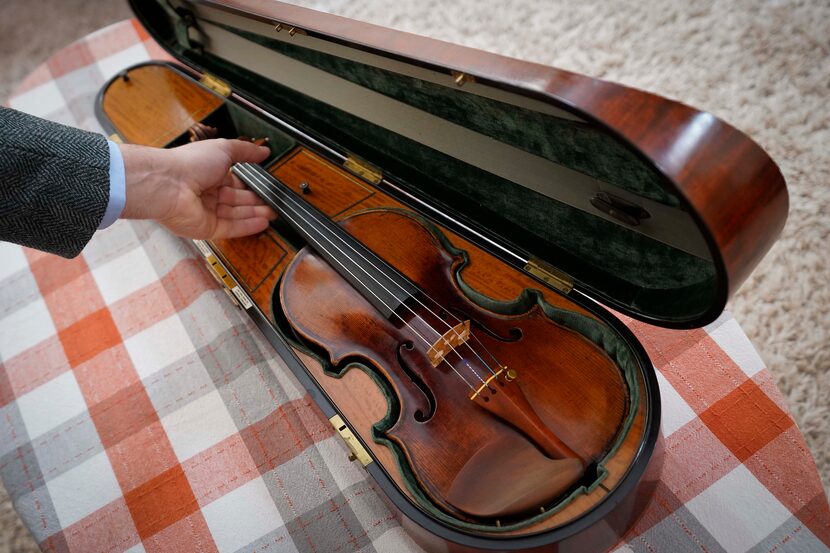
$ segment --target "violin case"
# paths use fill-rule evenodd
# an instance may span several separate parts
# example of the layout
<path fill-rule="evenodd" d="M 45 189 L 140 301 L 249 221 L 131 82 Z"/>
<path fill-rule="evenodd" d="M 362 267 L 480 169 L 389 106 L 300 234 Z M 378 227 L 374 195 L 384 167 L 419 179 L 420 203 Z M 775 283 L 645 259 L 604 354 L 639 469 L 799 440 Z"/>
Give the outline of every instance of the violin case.
<path fill-rule="evenodd" d="M 155 62 L 132 67 L 106 84 L 96 101 L 99 119 L 114 140 L 165 147 L 186 143 L 198 122 L 226 137 L 267 138 L 272 152 L 268 170 L 334 220 L 377 209 L 403 210 L 433 228 L 446 246 L 466 251 L 470 263 L 458 274 L 463 290 L 481 306 L 503 313 L 521 312 L 537 301 L 555 322 L 583 335 L 613 358 L 625 376 L 630 408 L 614 445 L 578 486 L 534 514 L 500 520 L 463 520 L 438 508 L 420 489 L 403 456 L 382 437 L 383 422 L 394 416 L 394 398 L 369 370 L 332 374 L 330 366 L 287 327 L 279 306 L 278 282 L 302 243 L 278 222 L 257 237 L 193 242 L 232 300 L 252 318 L 344 440 L 353 460 L 362 464 L 399 515 L 402 525 L 429 551 L 589 551 L 611 548 L 642 511 L 659 475 L 661 456 L 659 391 L 653 367 L 640 343 L 613 312 L 666 328 L 697 328 L 714 320 L 781 231 L 789 208 L 785 183 L 775 163 L 749 137 L 710 114 L 646 92 L 584 76 L 273 1 L 261 0 L 130 0 L 134 12 L 153 38 L 178 60 L 178 64 Z"/>

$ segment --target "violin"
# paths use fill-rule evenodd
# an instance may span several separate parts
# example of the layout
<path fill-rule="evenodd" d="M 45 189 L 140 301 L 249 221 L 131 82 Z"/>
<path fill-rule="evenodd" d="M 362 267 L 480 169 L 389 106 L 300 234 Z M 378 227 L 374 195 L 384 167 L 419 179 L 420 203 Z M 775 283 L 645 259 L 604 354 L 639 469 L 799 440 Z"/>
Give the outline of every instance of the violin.
<path fill-rule="evenodd" d="M 375 437 L 401 455 L 424 494 L 445 513 L 462 520 L 480 522 L 520 519 L 543 511 L 577 486 L 597 480 L 597 465 L 618 438 L 630 407 L 629 391 L 619 366 L 600 348 L 582 335 L 555 322 L 546 314 L 541 294 L 527 290 L 517 305 L 483 305 L 457 276 L 467 262 L 467 253 L 454 247 L 425 220 L 411 212 L 395 209 L 371 209 L 335 223 L 260 166 L 246 163 L 234 166 L 233 172 L 265 200 L 306 243 L 288 266 L 279 285 L 279 303 L 294 333 L 328 359 L 332 379 L 359 365 L 369 368 L 389 399 L 390 415 L 374 426 Z"/>
<path fill-rule="evenodd" d="M 267 340 L 283 367 L 298 379 L 408 534 L 427 550 L 458 553 L 476 551 L 600 551 L 613 547 L 643 512 L 659 484 L 663 448 L 659 384 L 643 345 L 614 312 L 666 328 L 695 328 L 716 320 L 730 295 L 768 250 L 785 221 L 787 198 L 784 182 L 773 161 L 745 135 L 709 114 L 658 96 L 583 76 L 275 2 L 228 0 L 131 2 L 145 28 L 184 65 L 153 62 L 132 67 L 107 83 L 99 95 L 96 113 L 112 139 L 163 147 L 214 137 L 258 136 L 268 141 L 274 158 L 264 167 L 240 164 L 232 170 L 281 215 L 259 236 L 193 242 L 209 272 Z"/>

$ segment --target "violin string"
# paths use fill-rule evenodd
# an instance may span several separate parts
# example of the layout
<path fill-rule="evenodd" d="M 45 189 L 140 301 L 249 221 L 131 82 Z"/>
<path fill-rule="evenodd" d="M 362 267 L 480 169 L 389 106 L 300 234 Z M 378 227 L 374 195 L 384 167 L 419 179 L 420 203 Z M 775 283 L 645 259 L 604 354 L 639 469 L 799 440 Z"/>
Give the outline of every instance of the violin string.
<path fill-rule="evenodd" d="M 367 287 L 367 290 L 391 312 L 396 316 L 408 327 L 414 332 L 416 336 L 422 340 L 427 346 L 431 347 L 430 342 L 415 328 L 406 321 L 402 316 L 397 314 L 388 304 L 373 291 Z M 324 252 L 328 253 L 332 259 L 354 278 L 359 281 L 358 277 L 344 264 L 338 260 L 322 244 L 309 233 L 309 238 Z M 475 391 L 476 389 L 450 362 L 442 358 L 442 361 L 446 363 L 467 385 L 471 390 Z M 262 177 L 258 176 L 249 169 L 248 170 L 248 175 L 249 179 L 256 179 L 261 185 L 262 183 L 258 180 Z M 289 214 L 286 208 L 284 215 L 296 225 L 299 225 L 296 220 Z M 299 216 L 308 225 L 308 221 L 299 213 L 293 208 L 290 209 L 294 211 L 294 215 Z M 350 259 L 336 244 L 332 243 L 335 248 L 348 259 Z M 246 164 L 237 164 L 241 171 L 247 169 Z M 378 283 L 386 291 L 392 293 L 388 290 L 382 284 Z M 420 317 L 413 310 L 413 314 L 418 318 Z M 479 379 L 482 379 L 478 374 L 474 372 Z M 355 265 L 359 267 L 359 263 Z M 428 326 L 428 322 L 424 321 Z M 330 243 L 332 242 L 327 239 Z M 265 183 L 267 186 L 267 181 Z"/>
<path fill-rule="evenodd" d="M 449 330 L 453 332 L 457 338 L 461 338 L 455 326 L 449 324 L 425 304 L 418 298 L 410 294 L 398 283 L 391 279 L 390 281 L 428 311 L 434 317 L 446 325 Z M 421 293 L 440 310 L 446 313 L 458 323 L 463 322 L 449 310 L 445 308 L 428 294 L 421 289 Z M 462 345 L 466 346 L 478 359 L 482 364 L 493 376 L 496 372 L 466 340 Z M 483 383 L 486 383 L 469 364 L 466 359 L 458 353 L 454 346 L 445 340 L 444 341 L 458 357 L 477 378 Z M 498 368 L 502 365 L 489 350 L 471 330 L 469 334 L 473 337 L 478 344 L 482 347 L 493 361 Z M 350 244 L 346 242 L 350 249 L 356 253 L 368 263 L 377 271 L 381 272 L 381 269 Z M 311 215 L 311 212 L 298 200 L 290 195 L 290 200 L 296 205 L 300 206 L 307 214 Z M 427 325 L 439 338 L 443 338 L 444 334 L 442 334 L 429 325 Z M 264 173 L 264 169 L 259 168 Z"/>
<path fill-rule="evenodd" d="M 370 289 L 366 289 L 385 306 L 392 314 L 398 318 L 415 333 L 418 338 L 428 347 L 432 347 L 431 343 L 415 328 L 406 321 L 402 316 L 397 313 L 381 298 Z M 449 361 L 442 357 L 441 361 L 447 364 L 472 390 L 477 389 L 461 374 Z M 385 291 L 391 294 L 391 291 L 371 275 L 366 269 L 355 263 L 355 266 L 359 268 L 371 278 Z M 290 209 L 295 215 L 300 217 L 306 225 L 320 233 L 320 228 L 316 228 L 304 217 L 293 208 Z M 332 259 L 360 283 L 360 279 L 351 270 L 333 256 Z M 349 257 L 346 253 L 327 237 L 321 236 L 325 239 L 347 259 L 354 262 L 353 258 Z M 427 321 L 410 308 L 406 306 L 415 318 L 421 320 L 427 328 L 434 331 Z M 331 255 L 331 252 L 312 236 L 309 236 L 322 251 Z M 459 355 L 460 358 L 480 381 L 484 384 L 484 380 L 471 368 L 468 362 Z M 296 224 L 296 220 L 289 216 L 289 219 Z"/>
<path fill-rule="evenodd" d="M 424 308 L 434 317 L 442 323 L 460 339 L 460 335 L 454 326 L 450 325 L 418 298 L 412 295 L 397 282 L 392 279 L 388 279 L 396 286 Z M 444 338 L 444 343 L 449 346 L 452 351 L 482 383 L 486 383 L 483 379 L 460 353 L 455 349 L 455 347 Z M 356 249 L 348 242 L 344 242 L 350 249 L 373 267 L 377 272 L 382 273 L 382 270 L 371 260 L 366 257 L 363 253 Z M 462 344 L 467 347 L 479 360 L 492 375 L 497 374 L 484 359 L 471 347 L 467 341 Z M 454 318 L 460 323 L 462 322 L 448 310 L 442 307 L 437 301 L 432 298 L 425 292 L 421 290 L 424 295 L 442 311 Z M 290 201 L 312 217 L 312 212 L 300 201 L 289 194 Z M 424 321 L 427 325 L 436 335 L 440 340 L 445 336 L 430 325 Z M 367 271 L 363 271 L 368 275 L 377 283 L 382 286 L 382 284 Z M 487 352 L 497 365 L 501 365 L 488 350 Z M 258 166 L 252 166 L 257 168 L 257 171 L 267 174 L 266 171 Z M 484 347 L 476 336 L 475 338 L 477 342 Z M 330 229 L 326 229 L 334 236 L 336 236 Z M 418 316 L 412 309 L 408 309 L 414 314 Z M 345 252 L 340 251 L 346 256 Z"/>
<path fill-rule="evenodd" d="M 445 325 L 457 338 L 461 338 L 455 326 L 449 324 L 418 298 L 410 294 L 398 283 L 391 279 L 392 283 L 423 307 L 434 317 Z M 468 348 L 478 359 L 482 364 L 493 376 L 496 372 L 466 340 L 462 345 Z M 450 347 L 450 348 L 467 367 L 483 383 L 485 382 L 477 373 L 465 358 L 456 350 L 454 346 L 444 339 L 444 343 Z M 454 319 L 459 323 L 463 322 L 448 310 L 444 308 L 434 299 L 421 289 L 421 293 L 439 309 Z M 380 268 L 358 250 L 346 241 L 346 245 L 368 263 L 377 271 L 381 272 Z M 470 334 L 488 354 L 496 365 L 500 367 L 501 365 L 495 357 L 470 330 Z M 311 215 L 311 212 L 298 200 L 292 197 L 289 198 L 294 204 L 300 206 L 307 214 Z M 431 325 L 426 324 L 440 339 L 445 335 L 434 329 Z M 377 280 L 373 278 L 379 284 Z"/>
<path fill-rule="evenodd" d="M 401 316 L 394 312 L 386 302 L 370 289 L 366 288 L 370 293 L 405 324 L 408 327 L 414 332 L 416 336 L 422 340 L 426 345 L 430 346 L 429 341 L 416 329 L 411 325 Z M 309 238 L 324 252 L 332 256 L 332 260 L 339 265 L 353 277 L 359 281 L 358 277 L 347 267 L 334 256 L 316 239 L 309 233 Z M 464 376 L 460 374 L 454 366 L 447 361 L 444 360 L 457 375 L 473 390 L 475 389 Z M 283 213 L 290 221 L 299 226 L 295 219 L 287 212 Z M 304 222 L 308 225 L 309 223 L 301 214 L 296 212 L 295 208 L 290 208 L 294 213 L 296 215 L 303 219 Z M 333 243 L 327 239 L 342 254 L 343 254 L 346 258 L 352 260 Z M 252 171 L 248 178 L 258 178 Z M 381 286 L 385 291 L 390 292 L 390 291 L 381 284 Z M 309 226 L 309 228 L 313 228 L 313 226 Z M 415 314 L 417 318 L 419 315 Z M 360 267 L 357 263 L 356 266 Z"/>

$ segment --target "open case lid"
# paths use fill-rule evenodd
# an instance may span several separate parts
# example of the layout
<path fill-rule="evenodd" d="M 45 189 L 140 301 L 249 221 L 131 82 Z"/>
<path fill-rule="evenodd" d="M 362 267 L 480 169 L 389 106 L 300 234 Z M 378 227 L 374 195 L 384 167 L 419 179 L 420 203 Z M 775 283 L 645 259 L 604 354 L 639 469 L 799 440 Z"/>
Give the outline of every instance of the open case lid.
<path fill-rule="evenodd" d="M 548 281 L 565 281 L 564 288 L 596 298 L 631 316 L 663 326 L 680 328 L 704 325 L 717 317 L 731 294 L 765 254 L 783 227 L 789 205 L 784 180 L 774 162 L 748 137 L 712 115 L 655 95 L 564 71 L 268 0 L 131 0 L 134 11 L 155 39 L 178 59 L 231 85 L 233 91 L 346 151 L 377 164 L 388 178 L 504 246 L 500 255 Z"/>

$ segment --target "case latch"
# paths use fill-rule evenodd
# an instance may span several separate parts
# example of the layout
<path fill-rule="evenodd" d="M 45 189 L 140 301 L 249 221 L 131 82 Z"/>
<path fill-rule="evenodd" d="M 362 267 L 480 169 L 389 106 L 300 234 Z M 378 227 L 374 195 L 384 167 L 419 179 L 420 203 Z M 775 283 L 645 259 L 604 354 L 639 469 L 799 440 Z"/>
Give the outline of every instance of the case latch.
<path fill-rule="evenodd" d="M 202 254 L 211 274 L 220 284 L 226 294 L 236 306 L 246 309 L 250 309 L 253 305 L 250 299 L 204 241 L 198 240 L 193 241 Z"/>
<path fill-rule="evenodd" d="M 232 89 L 230 85 L 224 81 L 208 73 L 204 73 L 199 80 L 201 84 L 218 94 L 224 97 L 230 97 Z"/>
<path fill-rule="evenodd" d="M 556 268 L 540 260 L 530 258 L 524 268 L 526 272 L 540 279 L 562 293 L 569 293 L 573 288 L 573 280 L 570 276 Z"/>
<path fill-rule="evenodd" d="M 349 460 L 358 460 L 364 467 L 371 463 L 373 460 L 357 438 L 339 415 L 335 415 L 329 419 L 331 424 L 346 444 L 350 451 Z"/>

